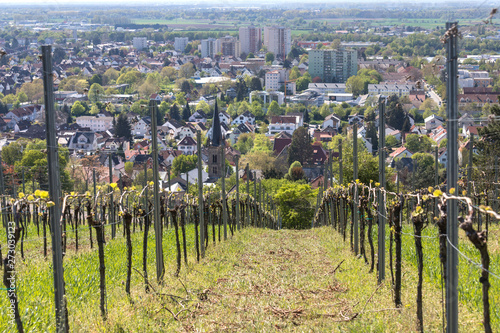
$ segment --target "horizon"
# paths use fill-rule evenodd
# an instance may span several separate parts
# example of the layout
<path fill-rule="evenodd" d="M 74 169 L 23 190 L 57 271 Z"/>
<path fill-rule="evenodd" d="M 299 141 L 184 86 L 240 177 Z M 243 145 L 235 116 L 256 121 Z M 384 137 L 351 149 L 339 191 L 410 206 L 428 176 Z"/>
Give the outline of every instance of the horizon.
<path fill-rule="evenodd" d="M 363 5 L 375 4 L 379 7 L 381 2 L 373 0 L 358 0 L 347 4 L 343 1 L 339 0 L 329 0 L 321 3 L 316 0 L 290 1 L 280 0 L 271 4 L 265 1 L 257 1 L 252 3 L 252 5 L 241 6 L 241 4 L 248 4 L 248 2 L 241 0 L 234 0 L 230 2 L 226 0 L 219 1 L 209 0 L 174 1 L 167 4 L 154 0 L 138 1 L 140 0 L 108 0 L 104 2 L 96 0 L 89 0 L 85 1 L 81 0 L 74 1 L 64 0 L 45 0 L 41 1 L 35 0 L 19 0 L 14 3 L 7 0 L 0 0 L 0 3 L 8 8 L 13 8 L 26 6 L 49 7 L 58 6 L 71 7 L 85 5 L 89 7 L 103 7 L 111 5 L 117 5 L 131 7 L 149 5 L 157 7 L 185 6 L 200 5 L 200 6 L 221 7 L 247 8 L 259 6 L 274 7 L 300 7 L 305 5 L 310 6 L 317 4 L 322 7 L 330 5 L 333 6 L 352 7 L 358 4 Z M 492 5 L 497 6 L 494 1 L 474 0 L 456 2 L 451 0 L 427 0 L 417 3 L 411 4 L 411 6 L 418 6 L 427 5 L 431 7 L 440 6 L 449 4 L 472 5 L 479 5 L 479 7 L 488 7 Z M 390 0 L 382 2 L 382 4 L 393 5 L 398 5 L 402 7 L 407 7 L 410 5 L 406 1 L 398 0 Z"/>

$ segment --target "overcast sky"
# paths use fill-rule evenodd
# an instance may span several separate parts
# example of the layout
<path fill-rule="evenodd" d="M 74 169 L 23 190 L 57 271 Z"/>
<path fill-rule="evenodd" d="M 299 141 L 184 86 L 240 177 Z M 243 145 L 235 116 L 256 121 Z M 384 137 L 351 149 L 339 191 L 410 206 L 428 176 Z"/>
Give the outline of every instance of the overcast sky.
<path fill-rule="evenodd" d="M 0 4 L 9 5 L 29 4 L 44 5 L 52 7 L 80 4 L 101 5 L 105 6 L 107 4 L 116 5 L 120 4 L 135 5 L 143 5 L 145 4 L 165 6 L 169 4 L 181 4 L 185 5 L 194 4 L 205 4 L 210 3 L 216 6 L 248 6 L 260 4 L 272 5 L 276 5 L 280 3 L 307 3 L 336 4 L 334 3 L 347 4 L 344 0 L 293 0 L 289 1 L 283 0 L 274 0 L 270 1 L 260 0 L 254 1 L 250 4 L 247 0 L 176 0 L 169 1 L 147 0 L 73 0 L 75 1 L 67 0 L 0 0 Z M 486 0 L 471 0 L 463 2 L 485 6 L 487 8 L 492 4 L 499 5 L 494 1 Z M 447 3 L 457 3 L 457 1 L 447 0 L 425 0 L 416 2 L 419 3 L 440 4 Z M 404 0 L 395 0 L 383 1 L 382 2 L 395 3 L 410 7 L 414 1 Z M 380 0 L 354 0 L 353 3 L 381 3 Z M 0 13 L 1 16 L 1 8 Z"/>

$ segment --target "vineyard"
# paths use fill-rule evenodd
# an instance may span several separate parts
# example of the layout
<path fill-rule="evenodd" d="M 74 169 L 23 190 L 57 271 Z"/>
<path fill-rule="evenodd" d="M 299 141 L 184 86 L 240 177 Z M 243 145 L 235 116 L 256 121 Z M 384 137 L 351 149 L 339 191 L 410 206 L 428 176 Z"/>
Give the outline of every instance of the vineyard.
<path fill-rule="evenodd" d="M 245 167 L 246 184 L 239 184 L 240 166 L 236 157 L 236 185 L 226 192 L 225 151 L 221 142 L 211 143 L 212 161 L 221 173 L 215 186 L 204 186 L 201 178 L 202 158 L 198 153 L 197 196 L 159 188 L 157 157 L 152 159 L 154 181 L 148 183 L 146 177 L 140 189 L 111 182 L 83 193 L 62 193 L 52 105 L 46 102 L 47 135 L 48 191 L 38 189 L 30 193 L 5 194 L 2 164 L 0 163 L 1 260 L 5 296 L 0 297 L 0 326 L 5 332 L 76 331 L 241 331 L 313 330 L 326 331 L 458 331 L 458 325 L 462 330 L 493 332 L 500 329 L 500 275 L 498 161 L 491 167 L 495 153 L 490 154 L 476 178 L 472 181 L 473 160 L 471 151 L 468 178 L 458 179 L 457 156 L 457 116 L 455 80 L 448 80 L 448 156 L 445 182 L 438 182 L 438 158 L 435 159 L 435 183 L 433 187 L 399 191 L 399 176 L 386 182 L 385 127 L 379 125 L 379 182 L 375 183 L 358 172 L 357 123 L 353 124 L 352 169 L 346 182 L 343 178 L 342 140 L 334 162 L 332 150 L 322 168 L 323 181 L 315 191 L 302 180 L 279 183 L 278 179 L 267 180 L 279 185 L 279 191 L 272 191 L 253 174 L 252 184 L 249 165 Z M 456 41 L 459 35 L 456 24 L 448 23 L 443 41 L 448 44 L 448 77 L 456 78 Z M 52 78 L 50 47 L 43 46 L 46 100 L 51 100 Z M 157 156 L 156 102 L 150 101 L 152 128 L 152 154 Z M 490 153 L 496 150 L 494 125 L 497 118 L 493 117 L 490 130 Z M 379 121 L 385 124 L 385 99 L 379 99 Z M 198 151 L 201 151 L 201 134 L 198 130 Z M 333 163 L 338 164 L 338 175 L 333 172 Z"/>
<path fill-rule="evenodd" d="M 71 193 L 64 197 L 62 220 L 62 245 L 65 264 L 66 302 L 67 307 L 88 303 L 94 294 L 99 294 L 99 307 L 102 318 L 106 319 L 108 307 L 106 285 L 124 284 L 122 296 L 131 297 L 132 286 L 142 285 L 143 290 L 154 293 L 151 275 L 155 260 L 155 236 L 151 218 L 153 207 L 152 184 L 144 187 L 140 192 L 132 188 L 121 191 L 114 183 L 104 189 L 99 189 L 96 195 Z M 13 232 L 15 251 L 19 266 L 23 266 L 15 277 L 8 259 L 4 259 L 4 282 L 9 297 L 2 299 L 2 318 L 8 319 L 8 302 L 14 303 L 16 324 L 19 331 L 45 331 L 54 324 L 50 314 L 54 312 L 51 297 L 54 291 L 50 265 L 47 260 L 51 255 L 50 242 L 49 208 L 54 204 L 48 200 L 48 192 L 37 190 L 34 194 L 26 195 L 20 193 L 19 198 L 8 200 L 3 211 L 4 221 L 15 221 L 13 229 L 7 228 L 2 231 Z M 228 196 L 224 207 L 219 193 L 207 194 L 204 198 L 204 232 L 200 231 L 197 199 L 188 196 L 163 193 L 161 199 L 160 216 L 164 254 L 168 262 L 167 267 L 174 269 L 173 276 L 178 277 L 182 266 L 188 266 L 190 262 L 199 261 L 202 249 L 209 248 L 232 236 L 241 227 L 255 226 L 277 228 L 277 221 L 265 207 L 248 195 L 243 195 L 240 201 Z M 18 284 L 12 289 L 9 282 L 13 277 Z M 10 245 L 1 247 L 4 252 L 11 249 Z M 8 239 L 9 235 L 4 233 L 1 239 Z M 171 312 L 172 317 L 177 319 L 178 314 Z M 41 265 L 30 266 L 33 261 Z M 204 234 L 205 238 L 200 238 L 200 233 Z M 120 261 L 115 258 L 127 258 Z M 242 218 L 237 218 L 240 212 Z"/>
<path fill-rule="evenodd" d="M 402 195 L 387 191 L 374 184 L 366 185 L 354 182 L 348 187 L 336 186 L 321 193 L 313 228 L 308 234 L 281 230 L 274 205 L 262 202 L 245 193 L 237 204 L 236 193 L 229 195 L 223 207 L 220 193 L 206 193 L 203 198 L 204 239 L 201 235 L 198 198 L 162 191 L 160 211 L 165 271 L 162 282 L 153 277 L 156 265 L 155 234 L 151 217 L 154 206 L 151 184 L 141 190 L 120 188 L 117 184 L 96 188 L 96 195 L 71 193 L 64 196 L 62 218 L 66 313 L 69 330 L 99 330 L 94 320 L 100 315 L 103 327 L 128 319 L 120 309 L 124 307 L 133 312 L 134 329 L 155 331 L 151 325 L 158 323 L 190 331 L 199 325 L 220 329 L 238 330 L 234 321 L 198 322 L 209 313 L 199 307 L 209 307 L 220 316 L 226 317 L 206 299 L 217 300 L 222 297 L 236 306 L 248 298 L 249 287 L 254 301 L 262 303 L 262 309 L 254 313 L 283 328 L 292 328 L 294 322 L 309 327 L 358 327 L 377 310 L 377 304 L 385 304 L 388 313 L 378 319 L 406 315 L 412 328 L 436 330 L 443 326 L 444 312 L 442 308 L 444 278 L 443 247 L 447 246 L 443 207 L 452 197 L 435 188 Z M 8 307 L 11 299 L 16 299 L 18 329 L 26 331 L 46 331 L 55 325 L 51 257 L 48 192 L 38 190 L 33 194 L 20 194 L 18 198 L 6 199 L 2 217 L 7 221 L 15 221 L 16 277 L 15 291 L 0 299 L 3 322 L 9 318 Z M 498 237 L 500 230 L 494 220 L 498 216 L 487 206 L 474 204 L 468 197 L 460 196 L 460 227 L 468 232 L 460 236 L 459 294 L 461 323 L 473 330 L 483 330 L 482 321 L 489 315 L 493 332 L 500 325 L 498 268 L 500 260 Z M 389 277 L 387 283 L 377 284 L 378 253 L 378 197 L 383 195 L 388 225 L 386 232 Z M 348 300 L 343 294 L 349 290 L 341 285 L 342 276 L 353 270 L 364 273 L 365 289 Z M 233 281 L 231 287 L 240 287 L 240 296 L 221 296 L 220 289 L 240 266 L 261 267 L 257 277 L 243 275 Z M 278 267 L 288 276 L 294 273 L 297 285 L 292 288 L 274 276 Z M 306 296 L 297 293 L 297 288 L 311 291 L 314 285 L 333 301 L 318 300 L 314 293 Z M 321 238 L 323 249 L 315 249 L 316 257 L 310 257 L 302 251 L 317 242 Z M 240 248 L 247 237 L 251 240 L 252 252 Z M 308 267 L 313 271 L 306 274 L 298 274 L 297 267 Z M 490 242 L 477 242 L 486 231 L 490 236 Z M 360 224 L 356 230 L 353 209 L 357 209 Z M 275 238 L 295 239 L 288 245 Z M 351 276 L 349 289 L 356 290 L 361 286 L 355 286 Z M 366 302 L 364 309 L 354 306 L 356 302 Z M 489 196 L 475 197 L 476 202 L 485 201 Z M 4 282 L 10 272 L 4 264 Z M 342 312 L 334 307 L 339 301 L 343 304 Z M 251 321 L 240 314 L 233 319 Z M 360 201 L 356 206 L 353 200 L 356 192 Z M 202 242 L 207 258 L 201 256 Z M 199 273 L 208 268 L 216 269 L 204 274 Z M 266 265 L 267 260 L 279 260 L 271 265 Z M 1 245 L 4 257 L 8 247 Z M 482 320 L 478 309 L 485 309 Z M 490 245 L 485 252 L 480 244 Z M 288 301 L 280 301 L 286 293 Z M 431 304 L 434 311 L 425 310 Z M 5 331 L 16 330 L 13 325 Z M 271 328 L 264 323 L 261 329 Z M 301 243 L 297 250 L 292 246 Z M 491 264 L 486 266 L 486 256 Z"/>

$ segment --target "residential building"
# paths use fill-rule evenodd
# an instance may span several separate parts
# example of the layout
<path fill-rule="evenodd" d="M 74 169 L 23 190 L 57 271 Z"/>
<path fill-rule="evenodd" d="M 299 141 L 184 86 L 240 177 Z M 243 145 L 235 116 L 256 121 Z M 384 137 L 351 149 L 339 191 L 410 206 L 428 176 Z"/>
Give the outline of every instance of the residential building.
<path fill-rule="evenodd" d="M 378 95 L 382 95 L 387 97 L 392 95 L 396 95 L 399 97 L 405 96 L 409 96 L 411 92 L 416 89 L 414 84 L 393 84 L 382 82 L 378 84 L 368 84 L 368 95 L 373 96 Z"/>
<path fill-rule="evenodd" d="M 189 42 L 189 38 L 187 37 L 175 37 L 174 42 L 174 49 L 177 51 L 184 52 L 184 51 L 187 46 Z"/>
<path fill-rule="evenodd" d="M 140 51 L 147 48 L 147 38 L 145 37 L 133 37 L 133 48 Z"/>
<path fill-rule="evenodd" d="M 206 123 L 207 119 L 207 116 L 201 109 L 196 111 L 190 116 L 189 121 L 190 122 L 199 122 Z"/>
<path fill-rule="evenodd" d="M 426 131 L 430 131 L 440 126 L 444 123 L 444 119 L 434 114 L 431 115 L 424 119 Z"/>
<path fill-rule="evenodd" d="M 301 125 L 299 125 L 297 117 L 291 116 L 272 116 L 268 131 L 265 135 L 270 136 L 277 134 L 281 132 L 285 132 L 291 135 Z"/>
<path fill-rule="evenodd" d="M 323 83 L 345 83 L 349 77 L 356 75 L 358 70 L 358 66 L 357 51 L 349 49 L 341 49 L 337 50 L 331 49 L 321 49 L 317 50 L 310 50 L 309 55 L 309 66 L 308 70 L 312 78 L 319 77 Z"/>
<path fill-rule="evenodd" d="M 329 114 L 325 119 L 322 125 L 322 129 L 324 129 L 328 127 L 331 127 L 337 130 L 338 130 L 341 124 L 341 122 L 340 118 L 333 114 Z"/>
<path fill-rule="evenodd" d="M 274 54 L 276 58 L 280 58 L 284 59 L 288 54 L 291 50 L 291 29 L 289 28 L 274 26 L 270 27 L 264 27 L 264 44 L 267 48 L 268 52 L 270 52 Z"/>
<path fill-rule="evenodd" d="M 214 58 L 217 53 L 217 39 L 213 38 L 207 38 L 209 39 L 205 39 L 201 40 L 201 56 L 204 58 L 208 57 L 210 58 Z"/>
<path fill-rule="evenodd" d="M 81 116 L 76 118 L 76 123 L 82 128 L 88 128 L 92 131 L 96 132 L 100 132 L 112 129 L 113 125 L 113 117 L 99 116 L 93 117 L 95 116 Z"/>
<path fill-rule="evenodd" d="M 256 124 L 255 123 L 255 117 L 251 112 L 247 111 L 244 112 L 244 113 L 238 116 L 232 121 L 231 125 L 236 125 L 248 123 L 252 125 Z"/>
<path fill-rule="evenodd" d="M 217 40 L 217 52 L 215 53 L 220 53 L 224 56 L 228 56 L 239 57 L 240 55 L 240 44 L 237 38 L 230 36 L 226 36 Z"/>
<path fill-rule="evenodd" d="M 14 124 L 24 120 L 31 122 L 35 121 L 43 113 L 44 107 L 39 105 L 31 105 L 33 106 L 22 107 L 12 110 L 7 113 L 4 118 L 12 120 Z"/>
<path fill-rule="evenodd" d="M 132 125 L 132 135 L 140 137 L 145 137 L 145 135 L 151 131 L 151 117 L 144 117 L 133 124 Z"/>
<path fill-rule="evenodd" d="M 177 149 L 181 151 L 185 155 L 192 155 L 196 153 L 197 151 L 197 143 L 193 138 L 189 136 L 185 136 L 184 138 L 177 143 Z"/>
<path fill-rule="evenodd" d="M 261 28 L 251 26 L 247 27 L 239 27 L 239 37 L 241 52 L 247 55 L 250 53 L 257 53 L 261 49 L 262 43 L 262 33 Z"/>
<path fill-rule="evenodd" d="M 344 83 L 309 83 L 308 88 L 310 89 L 314 89 L 320 92 L 326 96 L 329 94 L 342 94 L 346 92 L 346 84 Z"/>
<path fill-rule="evenodd" d="M 410 158 L 414 155 L 405 147 L 403 146 L 398 148 L 389 155 L 389 157 L 391 158 L 391 162 L 393 160 L 404 158 Z"/>
<path fill-rule="evenodd" d="M 72 150 L 82 150 L 86 152 L 97 151 L 97 140 L 96 136 L 94 132 L 85 132 L 77 131 L 71 138 L 69 142 L 68 148 Z"/>
<path fill-rule="evenodd" d="M 286 80 L 288 80 L 288 72 L 287 70 L 283 68 L 284 69 L 278 69 L 270 71 L 265 74 L 265 87 L 267 91 L 278 91 L 282 85 L 284 85 Z"/>

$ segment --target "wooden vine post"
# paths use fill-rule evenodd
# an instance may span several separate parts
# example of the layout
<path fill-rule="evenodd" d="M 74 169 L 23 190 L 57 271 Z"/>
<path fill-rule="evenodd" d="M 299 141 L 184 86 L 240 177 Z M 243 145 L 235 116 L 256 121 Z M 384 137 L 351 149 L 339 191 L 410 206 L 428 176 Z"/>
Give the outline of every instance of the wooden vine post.
<path fill-rule="evenodd" d="M 485 333 L 491 333 L 492 329 L 490 321 L 490 315 L 489 292 L 490 285 L 489 280 L 489 273 L 490 259 L 487 244 L 488 229 L 478 232 L 473 228 L 472 215 L 473 208 L 471 202 L 469 202 L 469 214 L 466 220 L 460 224 L 460 228 L 465 231 L 468 238 L 475 247 L 479 250 L 481 257 L 481 263 L 482 269 L 480 281 L 482 285 L 482 289 L 483 297 L 482 295 L 483 307 L 483 324 Z"/>
<path fill-rule="evenodd" d="M 89 224 L 96 229 L 96 234 L 98 249 L 99 264 L 100 284 L 100 305 L 101 315 L 105 321 L 107 316 L 106 301 L 106 287 L 105 266 L 104 243 L 105 243 L 104 234 L 104 226 L 102 221 L 98 221 L 94 220 L 90 201 L 87 204 L 87 217 Z"/>

